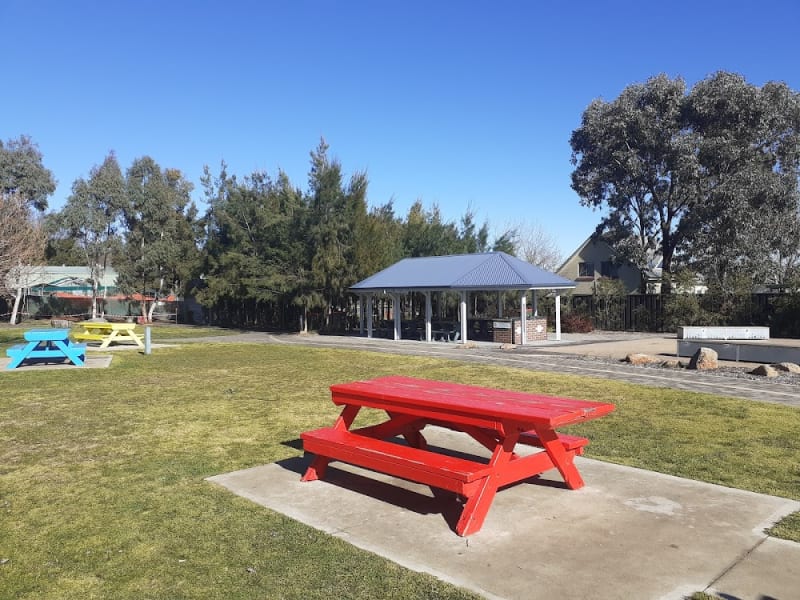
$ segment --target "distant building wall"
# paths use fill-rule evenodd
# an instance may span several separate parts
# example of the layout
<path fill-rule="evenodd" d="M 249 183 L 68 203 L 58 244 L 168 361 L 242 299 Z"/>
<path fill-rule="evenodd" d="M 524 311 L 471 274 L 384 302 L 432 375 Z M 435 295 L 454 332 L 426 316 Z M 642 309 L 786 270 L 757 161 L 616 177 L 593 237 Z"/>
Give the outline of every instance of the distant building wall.
<path fill-rule="evenodd" d="M 616 266 L 612 260 L 613 250 L 606 242 L 590 238 L 576 250 L 558 270 L 557 275 L 576 281 L 576 287 L 572 293 L 576 295 L 586 295 L 595 293 L 596 281 L 602 278 L 617 279 L 623 283 L 627 293 L 637 293 L 640 283 L 640 273 L 635 267 L 625 264 Z"/>

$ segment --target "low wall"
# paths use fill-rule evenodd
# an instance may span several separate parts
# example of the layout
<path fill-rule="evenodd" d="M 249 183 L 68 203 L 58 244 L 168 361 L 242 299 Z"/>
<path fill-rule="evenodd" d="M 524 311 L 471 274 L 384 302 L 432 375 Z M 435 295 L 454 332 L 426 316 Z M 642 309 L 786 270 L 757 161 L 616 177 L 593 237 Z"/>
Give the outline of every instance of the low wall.
<path fill-rule="evenodd" d="M 709 348 L 717 352 L 719 360 L 759 363 L 775 363 L 788 362 L 800 364 L 800 346 L 787 346 L 771 344 L 741 342 L 741 343 L 718 340 L 704 340 L 700 341 L 686 340 L 678 340 L 677 357 L 691 357 L 702 347 Z"/>
<path fill-rule="evenodd" d="M 769 327 L 749 326 L 722 326 L 718 327 L 706 326 L 683 326 L 677 328 L 677 339 L 725 340 L 765 340 L 770 339 L 770 332 Z"/>
<path fill-rule="evenodd" d="M 493 341 L 506 344 L 521 344 L 521 328 L 519 319 L 497 319 L 493 321 Z M 547 322 L 545 318 L 526 319 L 526 337 L 528 342 L 547 340 Z"/>

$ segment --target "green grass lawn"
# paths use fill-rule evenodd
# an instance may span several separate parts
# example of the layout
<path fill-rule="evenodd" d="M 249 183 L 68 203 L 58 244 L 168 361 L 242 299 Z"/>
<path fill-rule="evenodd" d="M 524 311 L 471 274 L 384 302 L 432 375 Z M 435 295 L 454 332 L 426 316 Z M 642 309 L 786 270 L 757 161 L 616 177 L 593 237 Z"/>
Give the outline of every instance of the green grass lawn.
<path fill-rule="evenodd" d="M 431 577 L 410 571 L 240 498 L 204 480 L 208 476 L 298 456 L 297 441 L 301 431 L 330 424 L 338 413 L 328 396 L 331 383 L 390 374 L 401 374 L 586 398 L 617 403 L 617 412 L 569 431 L 591 437 L 586 456 L 800 500 L 800 411 L 787 407 L 584 378 L 422 358 L 294 346 L 218 343 L 159 349 L 149 356 L 134 352 L 115 353 L 111 368 L 13 372 L 0 375 L 0 594 L 0 598 L 48 599 L 91 598 L 297 598 L 474 598 L 472 594 Z M 786 519 L 781 535 L 800 541 L 800 521 Z"/>

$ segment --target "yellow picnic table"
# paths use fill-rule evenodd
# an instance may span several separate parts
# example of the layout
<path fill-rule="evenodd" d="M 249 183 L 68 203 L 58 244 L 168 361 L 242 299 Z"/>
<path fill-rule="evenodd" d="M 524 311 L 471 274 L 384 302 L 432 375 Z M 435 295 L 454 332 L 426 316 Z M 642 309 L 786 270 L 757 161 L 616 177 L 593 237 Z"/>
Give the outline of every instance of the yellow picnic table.
<path fill-rule="evenodd" d="M 136 323 L 81 322 L 77 324 L 84 329 L 82 332 L 73 334 L 73 338 L 77 340 L 90 342 L 101 341 L 99 348 L 103 349 L 108 347 L 111 343 L 126 342 L 134 342 L 139 348 L 144 348 L 144 344 L 142 340 L 142 336 L 135 332 Z"/>

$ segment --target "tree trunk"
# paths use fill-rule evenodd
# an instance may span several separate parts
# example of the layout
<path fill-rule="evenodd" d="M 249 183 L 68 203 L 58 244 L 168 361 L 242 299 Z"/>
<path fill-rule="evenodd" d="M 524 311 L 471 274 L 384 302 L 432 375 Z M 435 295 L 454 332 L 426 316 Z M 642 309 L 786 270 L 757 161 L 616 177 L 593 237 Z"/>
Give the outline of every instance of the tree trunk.
<path fill-rule="evenodd" d="M 91 318 L 93 319 L 97 318 L 97 283 L 96 279 L 93 279 L 92 284 L 92 288 L 91 311 Z"/>
<path fill-rule="evenodd" d="M 155 310 L 157 302 L 154 299 L 150 304 L 148 311 L 147 309 L 146 319 L 146 323 L 152 323 L 153 321 L 153 314 Z"/>
<path fill-rule="evenodd" d="M 9 321 L 10 324 L 14 325 L 16 322 L 17 316 L 22 295 L 22 287 L 17 288 L 11 315 Z"/>

